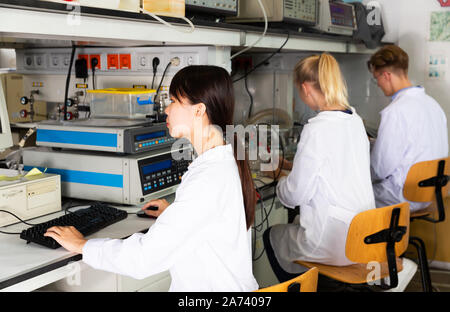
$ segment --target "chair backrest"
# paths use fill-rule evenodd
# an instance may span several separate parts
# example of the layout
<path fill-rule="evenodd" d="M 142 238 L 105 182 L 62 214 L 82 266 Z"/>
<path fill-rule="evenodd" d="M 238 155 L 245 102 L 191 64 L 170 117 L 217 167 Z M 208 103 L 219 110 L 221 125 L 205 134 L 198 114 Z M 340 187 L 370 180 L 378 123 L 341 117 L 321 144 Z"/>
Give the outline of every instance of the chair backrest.
<path fill-rule="evenodd" d="M 318 269 L 315 267 L 311 268 L 311 269 L 295 278 L 285 282 L 272 286 L 265 288 L 260 289 L 255 292 L 317 292 L 318 274 Z"/>
<path fill-rule="evenodd" d="M 417 202 L 429 202 L 436 200 L 435 195 L 435 187 L 431 186 L 427 187 L 423 187 L 419 186 L 419 182 L 438 176 L 439 161 L 445 161 L 445 164 L 443 172 L 444 175 L 449 176 L 450 174 L 450 157 L 439 159 L 428 161 L 419 162 L 413 165 L 408 172 L 403 189 L 403 194 L 406 200 Z M 446 198 L 450 190 L 450 183 L 447 183 L 442 189 L 442 196 Z"/>
<path fill-rule="evenodd" d="M 405 202 L 396 205 L 368 210 L 358 214 L 353 218 L 348 231 L 346 243 L 346 257 L 351 261 L 358 263 L 368 263 L 374 261 L 382 263 L 387 261 L 387 242 L 376 243 L 377 239 L 383 241 L 383 234 L 389 234 L 387 230 L 391 227 L 394 212 L 397 212 L 398 227 L 404 227 L 398 230 L 404 230 L 404 236 L 399 235 L 398 231 L 392 233 L 397 237 L 401 237 L 401 240 L 395 242 L 395 254 L 397 257 L 404 253 L 408 247 L 410 218 L 410 212 L 409 203 Z M 372 235 L 380 233 L 378 238 Z"/>

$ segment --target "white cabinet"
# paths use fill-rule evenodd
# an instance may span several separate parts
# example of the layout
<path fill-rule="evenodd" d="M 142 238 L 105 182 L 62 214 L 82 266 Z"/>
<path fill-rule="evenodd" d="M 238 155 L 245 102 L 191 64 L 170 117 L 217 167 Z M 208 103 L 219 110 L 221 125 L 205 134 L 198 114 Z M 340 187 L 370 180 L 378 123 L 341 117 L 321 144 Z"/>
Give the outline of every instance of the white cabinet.
<path fill-rule="evenodd" d="M 36 292 L 117 292 L 151 291 L 160 292 L 165 292 L 169 290 L 171 280 L 169 272 L 167 271 L 151 276 L 145 279 L 139 280 L 113 273 L 94 269 L 81 261 L 70 263 L 71 269 L 67 277 L 45 286 L 36 290 Z"/>

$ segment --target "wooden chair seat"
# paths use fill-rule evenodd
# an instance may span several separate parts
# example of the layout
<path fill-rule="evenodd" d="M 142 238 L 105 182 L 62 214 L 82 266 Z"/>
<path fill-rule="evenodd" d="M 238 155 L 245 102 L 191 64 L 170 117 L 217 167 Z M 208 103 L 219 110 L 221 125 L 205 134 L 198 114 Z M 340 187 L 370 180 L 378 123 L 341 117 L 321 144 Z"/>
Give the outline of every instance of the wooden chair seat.
<path fill-rule="evenodd" d="M 411 212 L 411 218 L 417 218 L 421 217 L 428 216 L 433 213 L 436 209 L 436 207 L 434 203 L 432 204 L 431 204 L 425 208 L 421 210 L 419 210 L 415 212 Z"/>
<path fill-rule="evenodd" d="M 290 292 L 295 291 L 288 288 L 294 284 L 298 284 L 298 292 L 316 292 L 317 290 L 318 276 L 319 272 L 317 268 L 313 267 L 306 272 L 291 280 L 269 287 L 256 290 L 256 292 Z"/>
<path fill-rule="evenodd" d="M 367 264 L 361 263 L 356 264 L 347 266 L 333 266 L 317 263 L 298 261 L 294 262 L 308 268 L 316 267 L 319 271 L 319 273 L 328 277 L 345 283 L 354 284 L 360 284 L 367 283 L 367 278 L 370 273 L 375 269 L 369 266 L 369 270 L 367 267 Z M 389 271 L 387 262 L 379 264 L 381 265 L 380 272 L 380 279 L 384 278 L 389 276 Z M 397 257 L 396 259 L 397 265 L 397 272 L 401 272 L 403 269 L 403 263 L 402 259 Z"/>

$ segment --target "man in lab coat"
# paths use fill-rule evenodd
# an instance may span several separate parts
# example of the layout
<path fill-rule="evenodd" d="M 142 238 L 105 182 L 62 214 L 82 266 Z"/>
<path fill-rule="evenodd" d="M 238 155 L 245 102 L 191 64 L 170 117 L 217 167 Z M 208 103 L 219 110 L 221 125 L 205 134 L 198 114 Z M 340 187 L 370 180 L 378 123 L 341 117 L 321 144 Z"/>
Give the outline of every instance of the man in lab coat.
<path fill-rule="evenodd" d="M 371 152 L 371 170 L 374 193 L 377 207 L 383 207 L 406 201 L 403 195 L 403 188 L 409 169 L 413 164 L 423 161 L 447 157 L 448 153 L 448 136 L 446 115 L 437 102 L 426 94 L 423 87 L 413 85 L 408 77 L 409 58 L 407 53 L 397 46 L 391 45 L 382 48 L 374 54 L 368 62 L 368 66 L 379 87 L 386 96 L 392 97 L 392 102 L 381 111 L 381 121 L 376 139 Z M 411 212 L 417 211 L 426 208 L 430 203 L 410 202 Z"/>

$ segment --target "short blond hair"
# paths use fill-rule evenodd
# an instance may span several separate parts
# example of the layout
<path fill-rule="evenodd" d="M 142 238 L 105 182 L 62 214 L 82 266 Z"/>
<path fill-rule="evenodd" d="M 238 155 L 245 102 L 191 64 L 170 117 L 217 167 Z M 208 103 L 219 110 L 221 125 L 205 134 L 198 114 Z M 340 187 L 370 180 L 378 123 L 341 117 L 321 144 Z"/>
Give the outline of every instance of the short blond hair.
<path fill-rule="evenodd" d="M 320 55 L 313 55 L 303 59 L 296 64 L 294 71 L 294 81 L 297 87 L 299 87 L 305 82 L 313 83 L 316 89 L 322 92 L 326 100 L 327 106 L 342 106 L 349 109 L 350 105 L 348 101 L 348 93 L 347 86 L 342 74 L 338 63 L 334 57 L 326 52 Z"/>

